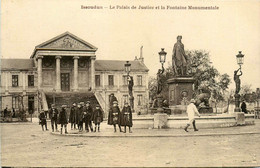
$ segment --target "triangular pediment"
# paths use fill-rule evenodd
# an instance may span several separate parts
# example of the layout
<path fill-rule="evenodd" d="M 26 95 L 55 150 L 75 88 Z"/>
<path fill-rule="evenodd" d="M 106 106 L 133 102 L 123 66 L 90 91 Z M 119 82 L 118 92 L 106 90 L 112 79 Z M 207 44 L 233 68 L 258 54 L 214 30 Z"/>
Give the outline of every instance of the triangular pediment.
<path fill-rule="evenodd" d="M 40 49 L 38 48 L 45 49 L 52 49 L 69 50 L 97 50 L 97 48 L 89 43 L 72 34 L 68 32 L 66 32 L 64 33 L 37 46 L 36 45 L 36 49 Z"/>

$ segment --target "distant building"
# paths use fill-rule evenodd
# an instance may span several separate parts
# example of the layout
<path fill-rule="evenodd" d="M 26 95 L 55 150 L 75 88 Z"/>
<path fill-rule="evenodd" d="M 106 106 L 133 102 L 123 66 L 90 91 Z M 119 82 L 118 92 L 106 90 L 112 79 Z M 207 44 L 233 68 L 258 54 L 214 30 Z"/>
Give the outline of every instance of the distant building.
<path fill-rule="evenodd" d="M 34 111 L 38 112 L 39 109 L 47 110 L 53 102 L 57 105 L 66 104 L 70 106 L 74 102 L 85 101 L 89 100 L 94 103 L 99 103 L 104 111 L 107 112 L 109 107 L 109 94 L 114 93 L 118 100 L 121 107 L 123 106 L 123 102 L 129 100 L 126 74 L 124 65 L 127 61 L 115 60 L 96 60 L 96 47 L 68 32 L 62 34 L 35 47 L 30 59 L 1 59 L 1 109 L 4 109 L 7 105 L 11 108 L 19 109 L 22 103 L 26 111 Z M 148 100 L 148 68 L 144 65 L 142 55 L 141 59 L 130 61 L 131 65 L 131 74 L 134 78 L 134 86 L 133 90 L 135 111 L 147 108 Z"/>

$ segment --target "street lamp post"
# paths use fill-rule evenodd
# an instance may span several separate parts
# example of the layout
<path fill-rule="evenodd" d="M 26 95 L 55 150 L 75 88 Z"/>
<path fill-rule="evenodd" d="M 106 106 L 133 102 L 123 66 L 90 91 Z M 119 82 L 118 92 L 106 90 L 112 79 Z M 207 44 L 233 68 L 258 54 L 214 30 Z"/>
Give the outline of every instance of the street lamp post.
<path fill-rule="evenodd" d="M 235 100 L 235 112 L 239 112 L 241 111 L 240 108 L 240 96 L 239 92 L 241 87 L 240 84 L 241 84 L 240 77 L 241 75 L 242 77 L 242 72 L 241 67 L 244 61 L 244 55 L 242 54 L 242 50 L 241 52 L 240 50 L 238 55 L 236 55 L 237 63 L 239 65 L 239 69 L 235 71 L 234 72 L 234 80 L 236 85 L 235 96 L 234 94 Z"/>
<path fill-rule="evenodd" d="M 157 109 L 157 113 L 163 113 L 164 111 L 164 109 L 162 107 L 163 96 L 161 94 L 163 82 L 162 83 L 162 78 L 164 71 L 164 69 L 163 64 L 165 63 L 167 52 L 164 51 L 164 48 L 161 48 L 161 51 L 157 54 L 159 54 L 159 60 L 162 65 L 162 68 L 158 70 L 157 77 L 157 104 L 158 108 Z"/>
<path fill-rule="evenodd" d="M 134 112 L 134 103 L 133 88 L 134 82 L 133 77 L 129 75 L 131 71 L 131 63 L 130 65 L 129 61 L 126 61 L 125 67 L 125 71 L 127 74 L 127 80 L 128 84 L 129 96 L 130 106 L 133 112 Z"/>

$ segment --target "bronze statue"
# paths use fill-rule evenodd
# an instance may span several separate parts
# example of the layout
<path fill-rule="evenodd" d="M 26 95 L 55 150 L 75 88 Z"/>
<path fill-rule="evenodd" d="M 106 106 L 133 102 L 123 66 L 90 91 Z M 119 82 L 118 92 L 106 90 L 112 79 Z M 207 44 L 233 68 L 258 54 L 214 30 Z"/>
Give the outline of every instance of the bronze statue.
<path fill-rule="evenodd" d="M 159 69 L 157 73 L 157 95 L 161 93 L 162 89 L 163 82 L 162 79 L 164 71 L 164 67 L 162 65 L 162 69 Z"/>
<path fill-rule="evenodd" d="M 181 43 L 182 36 L 177 36 L 177 41 L 174 45 L 172 59 L 172 63 L 173 69 L 175 76 L 186 76 L 187 74 L 188 57 L 186 55 L 184 50 L 184 46 L 182 42 Z"/>
<path fill-rule="evenodd" d="M 128 81 L 128 86 L 129 94 L 130 106 L 133 111 L 134 111 L 134 102 L 133 89 L 134 83 L 133 76 L 128 75 L 127 79 Z"/>
<path fill-rule="evenodd" d="M 241 84 L 240 79 L 241 74 L 242 76 L 241 66 L 238 70 L 234 71 L 234 79 L 236 86 L 236 88 L 235 93 L 238 94 L 241 88 L 240 87 L 240 82 Z M 240 71 L 240 74 L 237 73 Z"/>
<path fill-rule="evenodd" d="M 128 86 L 130 98 L 131 97 L 133 96 L 132 89 L 133 91 L 134 81 L 132 76 L 128 76 L 127 78 L 128 82 Z"/>

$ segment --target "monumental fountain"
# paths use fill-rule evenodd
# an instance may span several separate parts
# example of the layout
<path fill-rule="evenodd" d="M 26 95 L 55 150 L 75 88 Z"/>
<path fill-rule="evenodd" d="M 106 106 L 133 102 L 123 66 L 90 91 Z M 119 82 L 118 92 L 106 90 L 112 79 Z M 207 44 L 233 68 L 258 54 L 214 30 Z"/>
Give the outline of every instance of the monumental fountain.
<path fill-rule="evenodd" d="M 199 109 L 200 113 L 204 115 L 198 118 L 198 127 L 203 128 L 229 127 L 238 125 L 242 123 L 241 125 L 254 124 L 253 115 L 245 115 L 240 113 L 234 113 L 216 114 L 212 115 L 213 111 L 212 107 L 209 107 L 208 102 L 209 96 L 210 98 L 210 93 L 201 91 L 197 96 L 195 96 L 194 85 L 195 80 L 192 73 L 189 72 L 191 64 L 187 55 L 185 54 L 184 45 L 181 40 L 182 40 L 182 36 L 177 36 L 177 41 L 174 45 L 172 55 L 172 64 L 174 75 L 173 77 L 167 80 L 168 85 L 169 107 L 171 111 L 171 115 L 165 113 L 165 109 L 162 108 L 162 97 L 161 93 L 162 87 L 160 80 L 160 76 L 164 73 L 164 69 L 163 64 L 165 61 L 167 53 L 163 49 L 159 53 L 160 63 L 162 63 L 162 69 L 159 69 L 157 75 L 157 95 L 156 99 L 157 103 L 157 109 L 151 109 L 157 113 L 149 116 L 141 116 L 134 118 L 135 128 L 159 128 L 157 129 L 166 128 L 182 128 L 186 125 L 187 119 L 186 109 L 189 102 L 191 98 L 195 98 L 198 104 L 204 101 L 205 106 Z M 243 121 L 241 123 L 241 117 Z M 244 118 L 240 116 L 243 115 Z"/>

